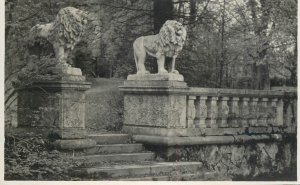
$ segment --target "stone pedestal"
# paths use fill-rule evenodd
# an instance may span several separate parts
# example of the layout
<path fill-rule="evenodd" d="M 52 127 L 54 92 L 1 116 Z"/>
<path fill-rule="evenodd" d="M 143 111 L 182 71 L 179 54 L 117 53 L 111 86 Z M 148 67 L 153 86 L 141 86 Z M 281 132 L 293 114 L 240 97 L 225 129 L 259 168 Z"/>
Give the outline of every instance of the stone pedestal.
<path fill-rule="evenodd" d="M 18 91 L 18 127 L 28 127 L 34 129 L 42 128 L 43 129 L 47 128 L 48 132 L 47 134 L 59 139 L 54 143 L 58 148 L 65 149 L 73 148 L 73 149 L 88 147 L 96 144 L 91 141 L 86 139 L 85 120 L 85 91 L 90 88 L 91 83 L 85 81 L 85 77 L 81 75 L 80 69 L 75 68 L 63 69 L 55 68 L 54 70 L 60 75 L 58 79 L 52 80 L 35 81 L 29 86 L 24 87 Z M 65 147 L 65 143 L 69 143 L 67 147 Z"/>
<path fill-rule="evenodd" d="M 183 80 L 183 76 L 175 74 L 146 74 L 144 75 L 129 75 L 123 86 L 119 88 L 124 94 L 124 124 L 123 128 L 126 133 L 137 135 L 155 135 L 161 133 L 160 129 L 164 130 L 173 129 L 183 129 L 187 127 L 186 118 L 186 90 L 188 89 L 187 85 Z M 154 129 L 158 133 L 153 133 Z"/>

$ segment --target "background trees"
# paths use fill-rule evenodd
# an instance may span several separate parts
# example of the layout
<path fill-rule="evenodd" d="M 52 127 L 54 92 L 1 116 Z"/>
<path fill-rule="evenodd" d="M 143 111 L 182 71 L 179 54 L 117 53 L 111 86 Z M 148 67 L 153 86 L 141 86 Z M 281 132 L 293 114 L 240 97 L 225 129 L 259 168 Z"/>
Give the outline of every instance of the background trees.
<path fill-rule="evenodd" d="M 169 19 L 175 19 L 181 21 L 188 29 L 188 38 L 186 44 L 177 62 L 177 68 L 184 76 L 189 85 L 208 87 L 222 87 L 268 89 L 271 83 L 275 85 L 281 84 L 296 85 L 297 73 L 297 0 L 291 0 L 186 0 L 117 0 L 107 1 L 103 0 L 95 1 L 91 0 L 87 1 L 71 0 L 64 1 L 52 0 L 5 0 L 5 7 L 6 14 L 5 39 L 6 48 L 5 61 L 6 93 L 13 89 L 10 85 L 18 72 L 32 60 L 30 55 L 37 55 L 39 59 L 43 57 L 52 55 L 52 49 L 46 41 L 33 43 L 33 47 L 29 47 L 27 37 L 30 28 L 37 23 L 51 22 L 60 8 L 71 6 L 87 10 L 91 13 L 91 25 L 86 36 L 73 53 L 72 61 L 76 67 L 80 67 L 86 75 L 92 77 L 123 78 L 136 71 L 132 51 L 132 43 L 138 37 L 143 35 L 156 34 L 164 22 Z M 157 67 L 153 58 L 148 57 L 146 66 L 154 73 Z"/>

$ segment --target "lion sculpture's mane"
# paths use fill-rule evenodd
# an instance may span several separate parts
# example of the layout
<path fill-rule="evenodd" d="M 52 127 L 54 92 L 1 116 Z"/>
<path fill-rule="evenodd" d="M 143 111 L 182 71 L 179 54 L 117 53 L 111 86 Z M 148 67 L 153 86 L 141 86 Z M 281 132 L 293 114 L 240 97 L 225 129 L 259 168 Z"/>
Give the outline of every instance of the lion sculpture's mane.
<path fill-rule="evenodd" d="M 152 56 L 157 58 L 158 68 L 158 73 L 165 73 L 167 72 L 164 67 L 165 61 L 165 57 L 173 57 L 172 64 L 172 68 L 170 71 L 173 73 L 179 73 L 175 69 L 175 60 L 177 56 L 182 49 L 186 39 L 187 34 L 184 26 L 180 23 L 174 20 L 167 20 L 161 28 L 159 33 L 155 35 L 143 36 L 136 39 L 133 45 L 134 51 L 135 60 L 137 68 L 137 74 L 149 73 L 145 68 L 144 64 L 146 55 L 146 53 Z"/>
<path fill-rule="evenodd" d="M 176 21 L 167 21 L 162 27 L 160 30 L 159 34 L 157 36 L 157 40 L 160 44 L 161 45 L 165 55 L 168 57 L 173 57 L 174 55 L 178 55 L 178 54 L 182 49 L 186 39 L 186 31 L 184 27 L 179 23 Z M 175 32 L 179 30 L 182 30 L 181 34 L 177 35 Z"/>
<path fill-rule="evenodd" d="M 87 12 L 71 7 L 67 7 L 60 10 L 57 15 L 55 20 L 53 22 L 46 24 L 41 24 L 43 25 L 38 24 L 31 29 L 31 35 L 34 37 L 41 37 L 47 39 L 53 46 L 55 53 L 57 59 L 59 63 L 66 63 L 67 58 L 70 51 L 74 49 L 75 45 L 79 42 L 83 33 L 85 29 L 85 25 L 87 24 L 88 16 Z"/>

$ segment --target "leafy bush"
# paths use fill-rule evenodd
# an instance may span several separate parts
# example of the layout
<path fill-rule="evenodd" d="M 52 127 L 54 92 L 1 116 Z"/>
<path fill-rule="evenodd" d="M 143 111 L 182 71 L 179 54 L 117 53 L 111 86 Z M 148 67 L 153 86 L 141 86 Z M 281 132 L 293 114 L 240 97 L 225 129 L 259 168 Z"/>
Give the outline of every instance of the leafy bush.
<path fill-rule="evenodd" d="M 59 75 L 55 74 L 56 75 L 51 74 L 49 70 L 49 67 L 54 67 L 56 63 L 54 58 L 52 58 L 49 56 L 44 56 L 40 58 L 34 55 L 30 55 L 28 58 L 28 62 L 26 66 L 24 66 L 20 72 L 18 74 L 17 81 L 16 79 L 13 83 L 16 88 L 24 86 L 29 85 L 35 81 L 44 80 L 54 80 L 59 78 Z"/>
<path fill-rule="evenodd" d="M 47 139 L 43 139 L 41 135 L 38 135 L 34 137 L 17 136 L 11 133 L 7 133 L 5 139 L 5 172 L 4 176 L 5 180 L 76 180 L 76 178 L 72 177 L 71 169 L 75 168 L 81 165 L 82 161 L 75 160 L 60 152 L 56 150 L 50 150 Z"/>

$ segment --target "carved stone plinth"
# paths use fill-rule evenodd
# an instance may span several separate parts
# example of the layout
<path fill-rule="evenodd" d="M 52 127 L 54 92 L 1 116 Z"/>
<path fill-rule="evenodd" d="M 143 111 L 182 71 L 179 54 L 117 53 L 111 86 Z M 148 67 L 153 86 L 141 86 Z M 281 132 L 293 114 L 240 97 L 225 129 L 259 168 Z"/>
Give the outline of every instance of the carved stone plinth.
<path fill-rule="evenodd" d="M 61 78 L 57 80 L 36 81 L 29 86 L 23 88 L 18 91 L 18 127 L 26 127 L 34 129 L 43 128 L 47 128 L 49 132 L 47 133 L 64 140 L 70 140 L 72 142 L 79 143 L 75 140 L 85 140 L 86 136 L 85 123 L 85 101 L 86 103 L 85 91 L 90 88 L 90 83 L 85 81 L 83 76 L 75 75 L 63 74 Z M 83 144 L 79 147 L 82 148 Z"/>
<path fill-rule="evenodd" d="M 138 128 L 162 128 L 167 129 L 182 128 L 186 128 L 186 91 L 188 88 L 181 75 L 169 74 L 149 74 L 147 75 L 131 75 L 120 89 L 124 94 L 124 128 L 126 128 L 126 132 L 137 135 L 145 133 L 140 133 Z"/>
<path fill-rule="evenodd" d="M 136 75 L 128 75 L 127 80 L 132 81 L 136 80 L 141 81 L 182 81 L 182 82 L 184 81 L 184 77 L 181 75 L 179 74 L 168 73 L 164 74 L 152 74 Z"/>

